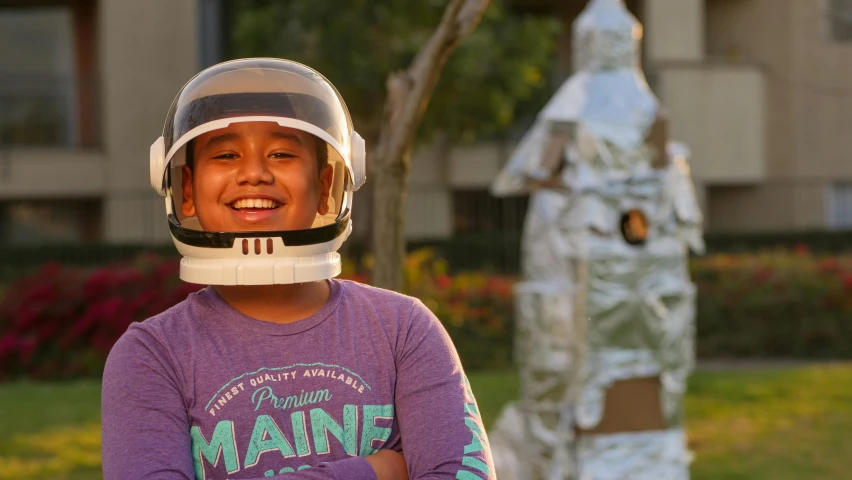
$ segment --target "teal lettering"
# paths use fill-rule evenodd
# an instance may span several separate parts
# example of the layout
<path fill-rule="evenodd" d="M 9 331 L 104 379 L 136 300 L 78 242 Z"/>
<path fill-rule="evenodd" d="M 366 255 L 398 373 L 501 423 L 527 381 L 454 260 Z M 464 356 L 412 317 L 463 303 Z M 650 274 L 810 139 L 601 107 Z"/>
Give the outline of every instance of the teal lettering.
<path fill-rule="evenodd" d="M 483 441 L 487 442 L 484 436 L 478 409 L 468 378 L 462 373 L 461 377 L 464 388 L 465 397 L 464 412 L 469 415 L 465 420 L 466 425 L 472 433 L 472 439 L 470 444 L 464 447 L 464 453 L 465 455 L 483 450 Z M 478 458 L 464 456 L 462 460 L 462 465 L 473 468 L 487 475 L 490 473 L 488 465 Z M 456 477 L 457 480 L 481 480 L 481 477 L 471 472 L 463 470 L 458 470 Z"/>
<path fill-rule="evenodd" d="M 279 450 L 282 456 L 286 458 L 295 456 L 293 449 L 282 433 L 277 425 L 271 417 L 267 415 L 261 415 L 257 417 L 246 454 L 244 467 L 251 467 L 258 463 L 260 455 L 268 451 Z M 268 434 L 269 438 L 265 439 Z"/>
<path fill-rule="evenodd" d="M 468 401 L 471 402 L 474 400 L 474 396 L 472 390 L 469 380 L 463 372 L 461 375 L 461 379 L 464 386 L 464 392 Z"/>
<path fill-rule="evenodd" d="M 257 411 L 263 401 L 272 399 L 274 396 L 271 387 L 267 386 L 258 389 L 252 394 L 251 401 L 256 404 L 255 411 Z M 260 394 L 258 397 L 258 392 Z"/>
<path fill-rule="evenodd" d="M 359 454 L 361 456 L 368 456 L 379 451 L 372 446 L 374 439 L 383 442 L 387 441 L 391 433 L 391 428 L 377 427 L 374 420 L 378 418 L 387 419 L 393 419 L 393 404 L 387 405 L 363 405 L 364 417 L 362 428 L 361 448 Z"/>
<path fill-rule="evenodd" d="M 232 474 L 240 470 L 237 453 L 233 422 L 229 420 L 224 420 L 217 423 L 210 442 L 207 442 L 198 426 L 192 426 L 191 431 L 191 436 L 194 467 L 196 478 L 204 480 L 206 477 L 203 460 L 207 460 L 215 468 L 218 463 L 220 456 L 224 456 L 224 463 L 228 474 Z"/>
<path fill-rule="evenodd" d="M 342 428 L 330 415 L 320 408 L 315 408 L 310 410 L 311 427 L 317 454 L 321 455 L 330 453 L 330 449 L 328 439 L 328 431 L 342 443 L 347 454 L 352 456 L 356 455 L 357 445 L 357 411 L 355 405 L 348 404 L 344 406 L 344 424 Z"/>
<path fill-rule="evenodd" d="M 480 436 L 482 435 L 482 431 L 477 423 L 473 419 L 469 418 L 465 418 L 465 423 L 473 434 L 472 442 L 464 448 L 464 453 L 465 455 L 473 452 L 477 452 L 483 450 L 482 442 Z"/>
<path fill-rule="evenodd" d="M 305 392 L 303 389 L 299 395 L 293 395 L 282 398 L 277 397 L 274 393 L 271 386 L 267 385 L 259 388 L 253 393 L 251 399 L 255 406 L 255 411 L 259 410 L 260 406 L 266 402 L 274 408 L 285 410 L 291 408 L 295 408 L 331 400 L 332 396 L 327 389 Z"/>
<path fill-rule="evenodd" d="M 307 440 L 307 428 L 305 420 L 305 412 L 301 411 L 291 413 L 291 422 L 294 434 L 294 440 L 297 452 L 299 456 L 310 455 L 310 446 Z"/>
<path fill-rule="evenodd" d="M 468 457 L 464 456 L 462 461 L 462 465 L 474 468 L 488 475 L 490 473 L 487 464 L 483 462 L 479 459 L 474 457 Z"/>
<path fill-rule="evenodd" d="M 358 416 L 357 409 L 355 405 L 348 404 L 344 406 L 345 447 L 346 453 L 352 456 L 357 455 Z"/>
<path fill-rule="evenodd" d="M 459 480 L 481 480 L 483 479 L 479 476 L 468 471 L 464 470 L 460 470 L 457 472 L 456 479 Z"/>

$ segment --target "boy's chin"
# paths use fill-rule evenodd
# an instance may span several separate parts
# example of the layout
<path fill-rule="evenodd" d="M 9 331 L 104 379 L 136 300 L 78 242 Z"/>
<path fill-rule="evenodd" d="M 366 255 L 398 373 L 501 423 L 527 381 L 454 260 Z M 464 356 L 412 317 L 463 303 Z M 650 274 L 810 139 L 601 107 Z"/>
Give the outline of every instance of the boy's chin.
<path fill-rule="evenodd" d="M 301 230 L 313 228 L 314 218 L 295 219 L 279 214 L 284 212 L 244 212 L 234 212 L 230 211 L 222 218 L 210 218 L 198 217 L 200 226 L 204 231 L 211 232 L 241 233 L 250 232 L 284 231 Z"/>
<path fill-rule="evenodd" d="M 205 228 L 204 230 L 210 232 L 242 233 L 255 232 L 264 232 L 287 231 L 310 229 L 312 224 L 305 226 L 293 225 L 292 222 L 279 222 L 238 223 L 231 223 L 224 225 L 219 229 L 209 229 Z"/>

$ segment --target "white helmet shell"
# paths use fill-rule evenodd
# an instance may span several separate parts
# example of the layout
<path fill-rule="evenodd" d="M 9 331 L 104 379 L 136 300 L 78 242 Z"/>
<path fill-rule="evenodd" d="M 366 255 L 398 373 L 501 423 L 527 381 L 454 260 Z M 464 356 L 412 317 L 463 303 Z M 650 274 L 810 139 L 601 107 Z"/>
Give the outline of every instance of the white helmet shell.
<path fill-rule="evenodd" d="M 336 252 L 351 232 L 351 211 L 353 194 L 366 180 L 366 154 L 364 140 L 354 129 L 344 101 L 330 82 L 316 71 L 299 63 L 281 59 L 255 58 L 220 63 L 199 73 L 182 88 L 170 108 L 162 136 L 152 144 L 150 152 L 150 173 L 152 186 L 165 200 L 171 236 L 178 250 L 184 257 L 181 263 L 181 279 L 192 283 L 222 285 L 256 285 L 302 283 L 330 278 L 341 273 L 340 255 Z M 181 183 L 188 147 L 195 138 L 238 122 L 272 122 L 313 135 L 327 154 L 327 162 L 333 170 L 329 196 L 329 213 L 317 215 L 311 228 L 279 231 L 205 232 L 196 217 L 183 217 L 179 207 L 183 201 Z"/>

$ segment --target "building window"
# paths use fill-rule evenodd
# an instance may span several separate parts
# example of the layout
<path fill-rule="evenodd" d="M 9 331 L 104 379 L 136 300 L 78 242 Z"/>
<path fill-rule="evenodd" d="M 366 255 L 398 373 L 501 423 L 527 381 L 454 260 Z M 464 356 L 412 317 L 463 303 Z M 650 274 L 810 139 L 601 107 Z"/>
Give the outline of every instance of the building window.
<path fill-rule="evenodd" d="M 487 189 L 478 189 L 476 190 L 457 190 L 453 192 L 453 230 L 456 235 L 484 233 L 504 233 L 515 234 L 522 231 L 528 203 L 528 196 L 500 198 L 493 197 Z"/>
<path fill-rule="evenodd" d="M 836 42 L 847 43 L 852 42 L 852 0 L 826 0 L 828 5 L 827 12 L 827 19 L 829 34 L 831 39 Z"/>
<path fill-rule="evenodd" d="M 829 228 L 839 230 L 852 229 L 852 183 L 841 183 L 830 187 L 826 204 L 827 206 L 827 223 Z"/>
<path fill-rule="evenodd" d="M 0 203 L 0 244 L 11 244 L 24 245 L 54 243 L 79 243 L 99 240 L 100 234 L 101 201 L 92 199 L 80 200 L 25 200 Z"/>
<path fill-rule="evenodd" d="M 0 7 L 0 149 L 11 145 L 76 147 L 96 144 L 97 114 L 95 84 L 95 4 L 93 0 L 68 1 L 54 0 L 41 2 L 39 6 L 29 7 L 26 2 L 20 1 L 21 6 Z"/>

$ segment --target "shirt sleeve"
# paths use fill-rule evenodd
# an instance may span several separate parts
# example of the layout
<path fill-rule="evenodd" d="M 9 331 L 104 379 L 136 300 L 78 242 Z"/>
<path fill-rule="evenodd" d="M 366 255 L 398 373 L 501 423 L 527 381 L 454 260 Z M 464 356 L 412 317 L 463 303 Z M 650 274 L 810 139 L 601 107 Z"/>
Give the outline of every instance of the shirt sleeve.
<path fill-rule="evenodd" d="M 397 378 L 395 397 L 395 406 L 401 434 L 402 448 L 411 480 L 431 479 L 494 480 L 496 476 L 489 445 L 476 402 L 452 341 L 441 323 L 420 301 L 416 299 L 407 323 L 403 323 L 396 355 Z"/>
<path fill-rule="evenodd" d="M 193 480 L 195 476 L 191 453 L 191 440 L 190 427 L 180 381 L 166 349 L 151 332 L 134 325 L 119 340 L 110 353 L 104 371 L 102 390 L 102 454 L 104 479 L 138 480 Z M 375 472 L 364 457 L 354 457 L 292 473 L 285 473 L 268 478 L 299 480 L 334 480 L 339 479 L 376 480 Z"/>

